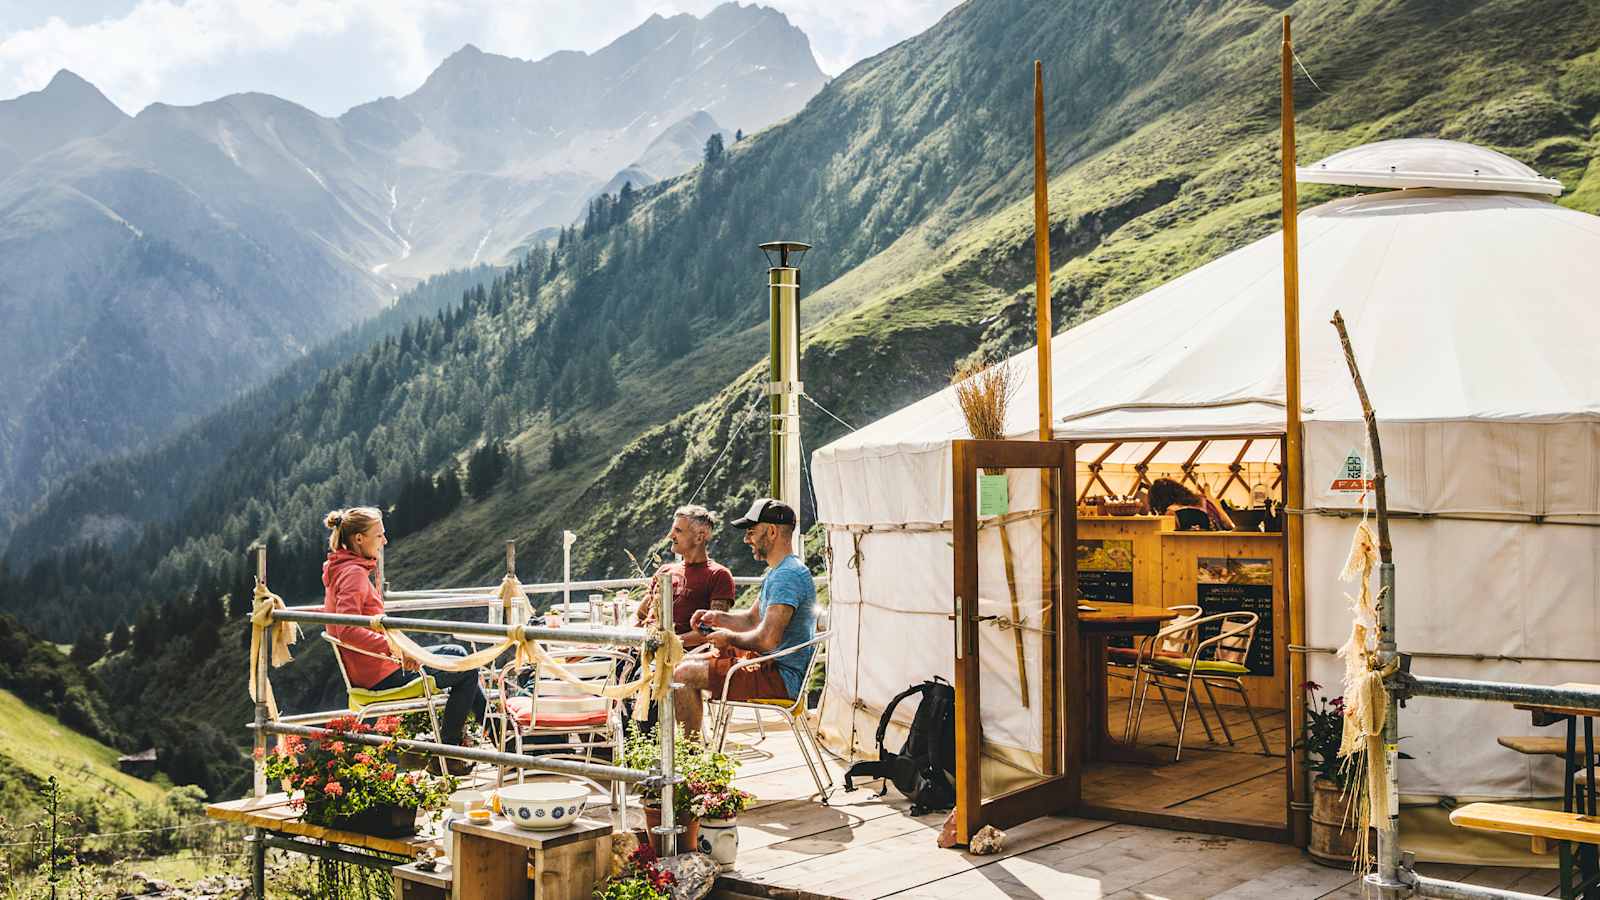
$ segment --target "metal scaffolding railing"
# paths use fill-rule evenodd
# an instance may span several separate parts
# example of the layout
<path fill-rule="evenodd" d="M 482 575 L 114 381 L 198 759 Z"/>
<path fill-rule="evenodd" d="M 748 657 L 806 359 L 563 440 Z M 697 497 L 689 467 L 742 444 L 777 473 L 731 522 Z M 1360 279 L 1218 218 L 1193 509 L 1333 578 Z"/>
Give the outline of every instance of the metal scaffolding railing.
<path fill-rule="evenodd" d="M 330 613 L 314 607 L 274 608 L 257 624 L 267 636 L 278 623 L 380 627 L 391 631 L 443 634 L 501 640 L 516 636 L 520 641 L 636 648 L 646 657 L 669 643 L 671 611 L 665 604 L 672 595 L 670 576 L 662 573 L 654 594 L 656 629 L 598 626 L 550 628 L 543 625 L 413 618 L 390 614 L 375 617 Z M 526 769 L 643 786 L 661 794 L 661 824 L 653 830 L 660 835 L 663 855 L 676 853 L 678 832 L 673 805 L 674 786 L 681 780 L 674 768 L 675 709 L 670 701 L 660 703 L 658 732 L 661 741 L 660 764 L 652 770 L 512 753 L 428 741 L 398 740 L 393 743 L 403 750 L 488 764 L 505 768 Z M 253 794 L 258 800 L 267 794 L 264 760 L 269 734 L 318 738 L 334 733 L 315 724 L 329 718 L 325 712 L 280 716 L 269 706 L 271 658 L 270 640 L 251 662 L 257 686 L 254 719 L 247 727 L 253 732 L 254 755 Z M 400 611 L 489 607 L 491 619 L 506 611 L 498 588 L 475 587 L 387 593 L 385 608 Z M 258 827 L 249 839 L 252 846 L 252 881 L 256 897 L 264 896 L 265 850 L 270 846 L 299 850 L 305 842 L 287 841 Z M 649 578 L 556 582 L 521 587 L 525 595 L 649 586 Z M 341 740 L 377 746 L 389 744 L 390 737 L 340 732 Z M 256 546 L 256 583 L 264 590 L 266 583 L 266 549 Z M 506 573 L 515 576 L 515 547 L 506 542 Z M 735 579 L 749 584 L 756 579 Z"/>

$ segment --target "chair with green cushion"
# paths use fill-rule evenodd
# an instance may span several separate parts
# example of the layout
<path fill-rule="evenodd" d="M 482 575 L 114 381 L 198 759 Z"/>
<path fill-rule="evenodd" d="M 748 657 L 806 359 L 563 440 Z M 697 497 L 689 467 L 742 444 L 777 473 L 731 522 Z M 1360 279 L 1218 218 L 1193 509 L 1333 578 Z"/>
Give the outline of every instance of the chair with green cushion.
<path fill-rule="evenodd" d="M 436 709 L 448 698 L 448 691 L 440 691 L 433 676 L 425 674 L 397 687 L 379 690 L 354 686 L 349 679 L 342 650 L 400 663 L 399 659 L 386 654 L 378 654 L 339 640 L 325 631 L 320 636 L 332 646 L 337 666 L 346 687 L 348 708 L 360 721 L 372 716 L 409 713 L 416 710 L 416 700 L 422 699 L 435 739 L 440 733 Z M 442 772 L 447 772 L 445 757 L 437 757 Z"/>
<path fill-rule="evenodd" d="M 1231 612 L 1201 617 L 1187 623 L 1181 630 L 1169 635 L 1167 646 L 1175 648 L 1174 655 L 1150 657 L 1143 667 L 1145 680 L 1139 699 L 1132 739 L 1137 741 L 1146 695 L 1153 684 L 1167 703 L 1167 690 L 1181 690 L 1183 694 L 1182 714 L 1173 722 L 1178 732 L 1175 761 L 1180 760 L 1190 704 L 1196 682 L 1203 688 L 1229 745 L 1234 745 L 1234 740 L 1213 693 L 1217 689 L 1233 692 L 1240 698 L 1265 753 L 1270 754 L 1271 750 L 1252 708 L 1242 678 L 1251 674 L 1246 664 L 1259 619 L 1255 613 Z M 1195 708 L 1210 739 L 1214 738 L 1197 704 Z M 1205 637 L 1214 626 L 1216 633 Z"/>

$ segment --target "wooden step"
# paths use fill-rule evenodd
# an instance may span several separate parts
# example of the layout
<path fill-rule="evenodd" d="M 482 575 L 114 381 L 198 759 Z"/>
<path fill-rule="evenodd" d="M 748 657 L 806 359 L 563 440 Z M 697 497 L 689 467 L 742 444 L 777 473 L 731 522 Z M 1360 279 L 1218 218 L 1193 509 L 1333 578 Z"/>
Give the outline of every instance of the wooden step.
<path fill-rule="evenodd" d="M 1548 853 L 1547 841 L 1569 841 L 1591 844 L 1600 844 L 1600 818 L 1558 811 L 1482 802 L 1465 805 L 1451 812 L 1449 821 L 1460 827 L 1527 835 L 1532 839 L 1534 853 Z"/>
<path fill-rule="evenodd" d="M 1529 736 L 1499 736 L 1496 741 L 1502 746 L 1525 755 L 1547 755 L 1564 757 L 1566 752 L 1566 742 L 1564 737 Z"/>

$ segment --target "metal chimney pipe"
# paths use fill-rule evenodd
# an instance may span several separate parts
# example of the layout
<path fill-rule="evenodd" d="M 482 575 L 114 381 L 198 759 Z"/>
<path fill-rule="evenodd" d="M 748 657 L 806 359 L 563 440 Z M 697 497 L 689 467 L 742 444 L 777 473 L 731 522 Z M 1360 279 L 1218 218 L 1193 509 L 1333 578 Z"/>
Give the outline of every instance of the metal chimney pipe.
<path fill-rule="evenodd" d="M 769 447 L 771 495 L 790 505 L 796 512 L 797 522 L 794 534 L 794 552 L 804 560 L 803 530 L 799 518 L 801 511 L 801 463 L 799 398 L 804 386 L 799 378 L 800 338 L 799 291 L 800 276 L 798 262 L 811 245 L 790 241 L 774 241 L 758 245 L 769 261 L 770 345 L 769 356 Z"/>

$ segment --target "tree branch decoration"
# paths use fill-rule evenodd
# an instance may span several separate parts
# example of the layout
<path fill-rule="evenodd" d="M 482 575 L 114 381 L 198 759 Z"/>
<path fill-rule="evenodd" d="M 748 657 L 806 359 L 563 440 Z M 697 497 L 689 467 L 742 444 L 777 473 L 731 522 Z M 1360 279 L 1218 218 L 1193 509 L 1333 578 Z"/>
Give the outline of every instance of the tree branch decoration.
<path fill-rule="evenodd" d="M 1336 310 L 1331 322 L 1338 333 L 1343 353 L 1361 404 L 1371 450 L 1377 517 L 1376 535 L 1364 517 L 1358 525 L 1341 580 L 1358 582 L 1357 596 L 1351 599 L 1353 617 L 1351 635 L 1337 653 L 1344 663 L 1343 682 L 1345 705 L 1339 756 L 1345 760 L 1348 789 L 1355 795 L 1352 807 L 1358 810 L 1357 870 L 1366 871 L 1372 852 L 1366 836 L 1371 825 L 1389 820 L 1388 757 L 1382 742 L 1389 708 L 1389 695 L 1384 683 L 1386 675 L 1378 650 L 1381 630 L 1379 607 L 1390 599 L 1381 591 L 1374 597 L 1371 587 L 1371 575 L 1376 562 L 1393 563 L 1389 536 L 1386 486 L 1376 417 L 1356 361 L 1342 315 Z"/>

